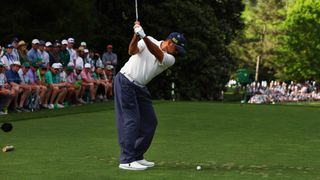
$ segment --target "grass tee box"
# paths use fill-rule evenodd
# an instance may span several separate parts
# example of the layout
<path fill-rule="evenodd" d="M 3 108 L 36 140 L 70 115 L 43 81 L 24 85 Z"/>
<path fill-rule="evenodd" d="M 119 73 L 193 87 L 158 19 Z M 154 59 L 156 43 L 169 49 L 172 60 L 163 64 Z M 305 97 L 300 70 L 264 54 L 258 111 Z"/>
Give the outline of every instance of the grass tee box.
<path fill-rule="evenodd" d="M 40 179 L 134 179 L 220 179 L 266 179 L 320 179 L 320 137 L 319 130 L 320 124 L 318 107 L 304 106 L 268 105 L 248 105 L 213 103 L 187 102 L 156 102 L 154 106 L 158 116 L 158 127 L 154 141 L 147 154 L 146 158 L 156 162 L 156 167 L 142 172 L 130 172 L 118 169 L 119 148 L 117 142 L 113 106 L 112 102 L 95 105 L 73 108 L 68 111 L 48 111 L 41 116 L 36 113 L 29 113 L 27 118 L 11 117 L 14 128 L 11 133 L 0 132 L 0 146 L 13 145 L 16 150 L 5 153 L 0 152 L 0 179 Z M 201 170 L 196 170 L 197 166 L 201 166 Z"/>

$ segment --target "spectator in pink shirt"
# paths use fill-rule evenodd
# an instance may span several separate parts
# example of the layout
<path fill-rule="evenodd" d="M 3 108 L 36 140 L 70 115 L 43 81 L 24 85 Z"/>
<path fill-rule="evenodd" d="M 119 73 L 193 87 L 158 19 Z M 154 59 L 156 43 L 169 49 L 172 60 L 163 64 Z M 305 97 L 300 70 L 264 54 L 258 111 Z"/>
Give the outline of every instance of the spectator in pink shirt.
<path fill-rule="evenodd" d="M 91 64 L 87 63 L 86 62 L 85 67 L 82 71 L 81 74 L 82 81 L 81 96 L 82 97 L 86 89 L 89 88 L 90 94 L 90 96 L 91 102 L 95 101 L 95 96 L 97 88 L 95 85 L 94 80 L 92 77 L 91 70 Z"/>

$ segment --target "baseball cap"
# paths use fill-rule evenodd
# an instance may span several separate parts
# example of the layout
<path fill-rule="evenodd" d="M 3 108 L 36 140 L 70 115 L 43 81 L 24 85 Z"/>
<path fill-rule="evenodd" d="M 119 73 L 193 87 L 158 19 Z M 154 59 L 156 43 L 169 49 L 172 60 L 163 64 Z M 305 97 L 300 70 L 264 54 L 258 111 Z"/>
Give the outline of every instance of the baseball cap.
<path fill-rule="evenodd" d="M 107 70 L 111 70 L 115 67 L 112 65 L 107 65 L 106 68 Z"/>
<path fill-rule="evenodd" d="M 82 46 L 86 46 L 86 42 L 81 42 L 80 46 L 81 45 Z"/>
<path fill-rule="evenodd" d="M 47 47 L 52 46 L 52 43 L 50 42 L 46 42 L 45 45 Z"/>
<path fill-rule="evenodd" d="M 13 48 L 13 45 L 12 44 L 8 44 L 7 43 L 6 48 Z"/>
<path fill-rule="evenodd" d="M 30 65 L 33 67 L 39 67 L 39 64 L 35 62 L 34 62 Z"/>
<path fill-rule="evenodd" d="M 30 63 L 29 62 L 25 62 L 21 65 L 28 68 L 30 67 Z"/>
<path fill-rule="evenodd" d="M 74 64 L 71 60 L 67 65 L 67 67 L 74 67 Z"/>
<path fill-rule="evenodd" d="M 15 36 L 12 40 L 12 42 L 16 42 L 16 43 L 20 40 L 16 37 Z"/>
<path fill-rule="evenodd" d="M 39 43 L 39 44 L 44 46 L 45 45 L 45 41 L 44 40 L 40 40 Z"/>
<path fill-rule="evenodd" d="M 84 49 L 84 53 L 89 53 L 89 50 L 88 49 Z"/>
<path fill-rule="evenodd" d="M 76 68 L 74 69 L 78 70 L 82 70 L 84 68 L 81 66 L 76 66 Z"/>
<path fill-rule="evenodd" d="M 85 64 L 85 68 L 91 68 L 91 64 L 87 63 Z"/>
<path fill-rule="evenodd" d="M 68 43 L 68 41 L 64 39 L 64 40 L 61 41 L 62 46 L 63 45 L 67 45 Z"/>
<path fill-rule="evenodd" d="M 61 68 L 60 67 L 58 63 L 53 63 L 52 66 L 52 68 L 57 69 Z"/>
<path fill-rule="evenodd" d="M 32 44 L 39 44 L 40 43 L 38 39 L 33 39 L 32 42 Z"/>
<path fill-rule="evenodd" d="M 108 49 L 112 49 L 114 47 L 110 44 L 108 45 L 107 46 Z"/>
<path fill-rule="evenodd" d="M 21 66 L 21 65 L 20 61 L 15 61 L 11 64 L 13 65 L 16 65 Z"/>
<path fill-rule="evenodd" d="M 185 39 L 183 35 L 181 33 L 177 32 L 173 32 L 171 33 L 170 33 L 168 37 L 167 38 L 167 39 L 171 39 L 176 45 L 177 50 L 180 55 L 182 55 L 186 53 L 184 46 L 185 46 Z"/>
<path fill-rule="evenodd" d="M 75 42 L 74 38 L 68 38 L 68 43 L 74 43 Z"/>

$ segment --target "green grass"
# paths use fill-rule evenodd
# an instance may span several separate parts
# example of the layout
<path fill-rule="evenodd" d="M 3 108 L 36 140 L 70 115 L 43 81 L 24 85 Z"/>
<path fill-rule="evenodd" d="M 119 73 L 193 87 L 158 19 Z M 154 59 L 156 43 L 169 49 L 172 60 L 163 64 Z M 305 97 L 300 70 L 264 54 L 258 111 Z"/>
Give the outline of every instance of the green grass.
<path fill-rule="evenodd" d="M 2 121 L 9 120 L 13 121 L 14 129 L 11 133 L 0 132 L 0 145 L 11 144 L 15 147 L 14 151 L 6 153 L 0 153 L 0 179 L 28 179 L 32 180 L 53 179 L 131 179 L 163 179 L 167 180 L 178 179 L 241 179 L 245 180 L 266 179 L 298 179 L 320 179 L 320 133 L 319 108 L 314 106 L 268 105 L 247 105 L 216 103 L 184 102 L 156 102 L 154 106 L 158 116 L 158 128 L 152 145 L 146 155 L 147 159 L 153 160 L 158 164 L 154 168 L 141 172 L 131 172 L 118 169 L 118 159 L 119 151 L 112 103 L 108 102 L 60 110 L 17 114 L 5 117 L 0 117 Z M 197 164 L 202 166 L 202 171 L 196 171 Z"/>

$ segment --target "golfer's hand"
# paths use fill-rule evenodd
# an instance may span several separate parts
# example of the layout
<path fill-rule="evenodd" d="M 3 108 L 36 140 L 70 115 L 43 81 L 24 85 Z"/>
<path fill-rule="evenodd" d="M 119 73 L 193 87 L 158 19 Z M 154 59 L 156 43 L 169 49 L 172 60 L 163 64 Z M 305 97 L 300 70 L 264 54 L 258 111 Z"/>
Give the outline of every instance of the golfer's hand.
<path fill-rule="evenodd" d="M 134 31 L 138 37 L 139 36 L 142 40 L 146 35 L 142 27 L 140 26 L 135 28 L 134 27 Z"/>

